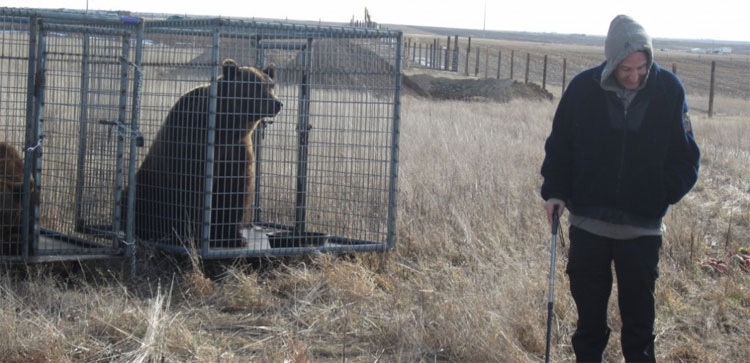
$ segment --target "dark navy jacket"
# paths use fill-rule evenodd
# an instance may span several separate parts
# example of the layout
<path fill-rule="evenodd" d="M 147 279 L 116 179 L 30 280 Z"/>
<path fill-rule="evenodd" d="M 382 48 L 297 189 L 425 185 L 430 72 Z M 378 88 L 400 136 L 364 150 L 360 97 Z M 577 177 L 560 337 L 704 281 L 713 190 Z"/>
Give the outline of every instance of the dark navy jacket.
<path fill-rule="evenodd" d="M 545 144 L 546 155 L 541 170 L 544 179 L 541 191 L 543 199 L 557 198 L 566 202 L 566 207 L 574 214 L 614 223 L 657 229 L 670 204 L 678 202 L 697 182 L 700 154 L 691 129 L 684 89 L 677 77 L 654 63 L 650 70 L 646 85 L 639 91 L 626 112 L 622 103 L 613 91 L 606 91 L 599 85 L 604 64 L 581 73 L 575 77 L 561 99 L 554 117 L 552 131 Z"/>

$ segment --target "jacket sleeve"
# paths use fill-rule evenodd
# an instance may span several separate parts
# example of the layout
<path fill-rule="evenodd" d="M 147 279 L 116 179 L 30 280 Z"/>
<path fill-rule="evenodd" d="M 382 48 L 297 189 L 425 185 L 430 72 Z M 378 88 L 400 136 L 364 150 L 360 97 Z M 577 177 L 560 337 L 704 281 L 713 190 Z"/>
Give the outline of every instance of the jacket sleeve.
<path fill-rule="evenodd" d="M 554 198 L 562 200 L 567 202 L 570 193 L 572 158 L 572 147 L 571 136 L 574 112 L 573 97 L 574 89 L 573 84 L 563 95 L 559 103 L 553 119 L 551 132 L 545 143 L 545 157 L 541 169 L 541 174 L 543 178 L 543 182 L 541 188 L 541 195 L 544 200 Z"/>
<path fill-rule="evenodd" d="M 673 133 L 671 139 L 668 158 L 664 167 L 664 181 L 667 199 L 668 203 L 675 204 L 690 191 L 697 181 L 699 168 L 700 156 L 700 150 L 695 140 L 685 98 L 684 91 L 680 85 L 679 90 L 681 93 L 681 108 L 678 115 L 673 118 L 671 129 Z"/>

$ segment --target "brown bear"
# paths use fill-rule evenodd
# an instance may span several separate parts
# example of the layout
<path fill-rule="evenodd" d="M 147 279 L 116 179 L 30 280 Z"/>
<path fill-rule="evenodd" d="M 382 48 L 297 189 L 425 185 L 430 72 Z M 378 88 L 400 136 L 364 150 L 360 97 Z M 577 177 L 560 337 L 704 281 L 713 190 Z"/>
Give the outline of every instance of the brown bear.
<path fill-rule="evenodd" d="M 11 145 L 3 141 L 0 144 L 0 255 L 18 255 L 22 253 L 23 233 L 23 219 L 24 207 L 23 203 L 24 189 L 24 163 L 22 155 Z M 33 225 L 30 223 L 30 233 L 33 233 Z M 33 189 L 35 183 L 31 183 Z M 32 195 L 35 194 L 32 189 Z"/>
<path fill-rule="evenodd" d="M 209 111 L 209 85 L 200 86 L 183 95 L 170 110 L 136 176 L 136 236 L 142 239 L 172 243 L 199 241 L 202 235 L 206 172 L 212 173 L 210 247 L 238 247 L 243 244 L 238 226 L 246 219 L 244 215 L 249 208 L 247 195 L 254 176 L 252 147 L 250 135 L 261 119 L 274 116 L 282 109 L 282 104 L 274 94 L 273 65 L 261 70 L 254 67 L 240 67 L 234 60 L 228 59 L 222 63 L 222 73 L 217 82 L 214 162 L 212 170 L 206 170 L 206 151 Z"/>

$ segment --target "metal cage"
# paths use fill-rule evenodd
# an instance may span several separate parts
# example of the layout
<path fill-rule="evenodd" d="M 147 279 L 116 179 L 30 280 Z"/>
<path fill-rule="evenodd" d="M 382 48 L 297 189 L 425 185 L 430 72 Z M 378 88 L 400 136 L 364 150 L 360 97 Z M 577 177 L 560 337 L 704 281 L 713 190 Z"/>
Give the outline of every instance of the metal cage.
<path fill-rule="evenodd" d="M 187 19 L 147 20 L 122 16 L 0 8 L 0 162 L 0 256 L 0 260 L 40 261 L 71 258 L 133 256 L 135 240 L 177 253 L 195 253 L 203 259 L 332 252 L 384 251 L 395 246 L 402 33 L 375 29 L 225 19 Z"/>
<path fill-rule="evenodd" d="M 138 200 L 136 207 L 136 235 L 160 247 L 182 253 L 191 249 L 204 258 L 213 258 L 329 252 L 380 251 L 395 247 L 395 218 L 400 104 L 401 32 L 381 30 L 225 19 L 179 19 L 145 22 L 143 56 L 144 83 L 139 127 L 146 140 L 138 160 L 146 160 L 155 149 L 161 150 L 161 162 L 142 162 L 138 175 L 158 167 L 153 189 L 145 187 L 147 178 L 139 178 L 137 198 L 161 199 L 157 203 Z M 284 105 L 275 116 L 261 118 L 249 126 L 221 113 L 223 66 L 227 59 L 260 70 L 273 63 L 276 99 Z M 203 108 L 193 105 L 174 122 L 178 102 L 202 87 L 209 100 Z M 240 161 L 241 175 L 226 171 L 237 156 L 225 157 L 241 147 L 249 147 L 249 157 Z M 179 196 L 163 196 L 177 184 L 186 189 Z M 238 225 L 238 230 L 220 231 L 222 223 Z M 239 204 L 237 198 L 244 198 L 241 214 L 230 211 Z M 153 232 L 138 224 L 156 220 Z M 226 141 L 226 128 L 239 132 Z M 242 194 L 230 203 L 231 193 Z"/>
<path fill-rule="evenodd" d="M 95 258 L 132 255 L 132 242 L 124 232 L 125 222 L 119 208 L 128 176 L 128 160 L 130 145 L 129 128 L 137 106 L 136 70 L 139 66 L 134 58 L 141 43 L 138 35 L 143 23 L 138 19 L 116 16 L 89 16 L 73 13 L 0 8 L 0 162 L 0 260 L 40 261 Z"/>

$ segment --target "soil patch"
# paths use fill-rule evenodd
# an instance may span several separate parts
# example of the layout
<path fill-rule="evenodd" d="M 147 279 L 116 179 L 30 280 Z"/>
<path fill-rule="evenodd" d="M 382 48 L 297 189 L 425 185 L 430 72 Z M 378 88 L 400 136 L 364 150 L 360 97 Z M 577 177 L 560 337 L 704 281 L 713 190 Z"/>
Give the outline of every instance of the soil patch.
<path fill-rule="evenodd" d="M 508 79 L 487 79 L 444 77 L 427 74 L 418 74 L 408 75 L 404 74 L 403 79 L 403 87 L 420 96 L 437 99 L 452 100 L 468 100 L 504 102 L 508 102 L 513 99 L 552 100 L 553 95 L 536 84 L 519 82 Z"/>

